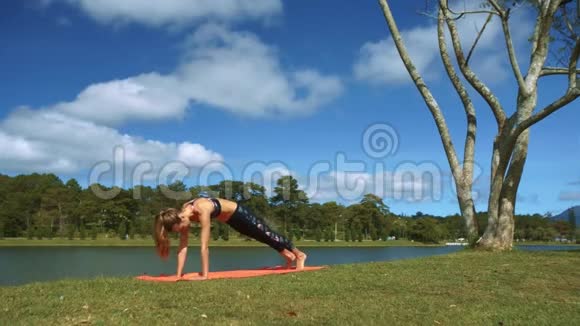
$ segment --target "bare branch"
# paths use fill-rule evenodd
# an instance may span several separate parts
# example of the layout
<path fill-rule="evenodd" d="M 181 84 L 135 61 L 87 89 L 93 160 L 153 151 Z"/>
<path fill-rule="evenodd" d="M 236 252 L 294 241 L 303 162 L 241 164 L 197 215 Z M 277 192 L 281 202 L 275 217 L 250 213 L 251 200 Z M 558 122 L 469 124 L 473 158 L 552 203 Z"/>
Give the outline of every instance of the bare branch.
<path fill-rule="evenodd" d="M 503 10 L 499 4 L 494 0 L 488 0 L 488 1 L 492 7 L 496 10 L 500 17 L 503 17 L 505 14 Z"/>
<path fill-rule="evenodd" d="M 498 15 L 498 12 L 494 11 L 486 10 L 470 10 L 472 11 L 465 10 L 460 12 L 456 12 L 449 8 L 448 7 L 448 11 L 452 14 L 458 16 L 462 16 L 468 14 L 484 14 L 482 13 L 493 15 Z"/>
<path fill-rule="evenodd" d="M 494 15 L 490 13 L 487 18 L 483 26 L 479 32 L 475 40 L 468 53 L 466 60 L 466 64 L 468 64 L 471 57 L 475 48 L 479 41 L 479 40 L 483 34 L 484 30 L 491 20 L 491 19 L 493 16 Z"/>
<path fill-rule="evenodd" d="M 463 75 L 470 84 L 483 98 L 488 104 L 492 110 L 498 126 L 500 129 L 504 125 L 506 118 L 505 113 L 498 99 L 482 81 L 478 79 L 467 63 L 463 53 L 460 39 L 455 22 L 449 19 L 448 12 L 448 7 L 447 0 L 440 0 L 440 6 L 443 11 L 451 37 L 455 55 L 458 61 L 460 69 Z"/>
<path fill-rule="evenodd" d="M 450 17 L 447 19 L 458 20 L 464 17 L 463 16 L 471 14 L 481 14 L 486 13 L 492 16 L 497 14 L 496 12 L 488 11 L 464 11 L 457 13 L 450 10 L 449 11 L 453 14 L 457 16 L 455 17 Z M 418 11 L 418 13 L 427 17 L 437 19 L 437 16 L 425 11 Z"/>
<path fill-rule="evenodd" d="M 552 48 L 549 49 L 549 54 L 554 57 L 554 58 L 558 64 L 559 64 L 563 67 L 567 65 L 567 64 L 557 52 Z M 540 72 L 541 74 L 541 71 Z"/>
<path fill-rule="evenodd" d="M 542 6 L 536 22 L 533 39 L 533 50 L 531 54 L 529 67 L 525 78 L 526 92 L 532 91 L 536 86 L 538 78 L 545 63 L 549 49 L 550 33 L 553 21 L 553 17 L 561 1 L 555 0 L 553 1 L 545 1 Z"/>
<path fill-rule="evenodd" d="M 454 11 L 450 9 L 449 12 L 457 16 L 463 16 L 467 14 L 483 14 L 498 15 L 498 13 L 494 11 L 484 10 L 463 11 L 459 12 L 454 12 Z"/>
<path fill-rule="evenodd" d="M 555 101 L 534 115 L 520 123 L 513 132 L 513 136 L 516 137 L 529 127 L 542 120 L 554 112 L 565 106 L 573 101 L 580 96 L 580 90 L 576 89 L 569 90 L 566 94 Z"/>
<path fill-rule="evenodd" d="M 575 46 L 570 57 L 569 64 L 567 71 L 569 82 L 568 88 L 566 94 L 541 110 L 518 125 L 514 131 L 513 135 L 517 138 L 519 134 L 534 124 L 540 121 L 554 112 L 570 103 L 580 96 L 580 89 L 577 84 L 577 77 L 578 71 L 577 66 L 580 53 L 580 38 L 577 38 Z"/>
<path fill-rule="evenodd" d="M 577 36 L 575 45 L 572 51 L 568 68 L 569 72 L 568 74 L 569 76 L 569 88 L 577 88 L 578 85 L 576 85 L 578 70 L 577 68 L 578 60 L 580 53 L 580 37 L 578 37 Z"/>
<path fill-rule="evenodd" d="M 423 98 L 434 119 L 440 135 L 445 151 L 448 160 L 454 177 L 461 177 L 461 171 L 455 150 L 451 140 L 451 136 L 444 117 L 437 102 L 414 65 L 404 44 L 401 35 L 389 6 L 386 0 L 379 0 L 379 2 L 394 42 L 401 58 L 407 70 L 413 81 Z"/>
<path fill-rule="evenodd" d="M 493 16 L 494 15 L 499 15 L 498 12 L 489 10 L 471 10 L 455 11 L 449 8 L 448 7 L 448 11 L 452 14 L 456 16 L 457 17 L 448 17 L 448 19 L 458 20 L 462 18 L 463 16 L 473 14 L 488 14 Z M 418 11 L 418 13 L 427 17 L 431 18 L 438 19 L 437 15 L 435 15 L 427 10 L 427 7 L 426 9 L 422 11 Z"/>
<path fill-rule="evenodd" d="M 477 122 L 475 108 L 467 91 L 461 82 L 458 75 L 453 66 L 447 47 L 444 31 L 445 18 L 443 14 L 443 10 L 439 8 L 438 15 L 438 23 L 437 28 L 440 53 L 445 69 L 454 87 L 462 102 L 467 118 L 467 130 L 464 147 L 463 172 L 464 181 L 472 182 L 473 174 L 473 167 L 475 148 Z"/>
<path fill-rule="evenodd" d="M 562 12 L 562 16 L 564 20 L 564 22 L 568 30 L 571 34 L 569 34 L 573 37 L 575 37 L 577 36 L 568 17 L 568 13 L 565 4 L 567 3 L 563 3 L 563 4 L 561 7 Z"/>
<path fill-rule="evenodd" d="M 503 31 L 509 58 L 512 69 L 520 90 L 525 91 L 526 89 L 524 80 L 519 64 L 517 60 L 517 56 L 514 48 L 508 21 L 509 17 L 509 11 L 501 13 L 500 17 Z M 494 0 L 489 0 L 489 1 L 497 6 Z"/>
<path fill-rule="evenodd" d="M 535 21 L 534 30 L 531 39 L 531 43 L 532 47 L 531 51 L 533 54 L 536 50 L 538 39 L 539 39 L 540 27 L 541 18 L 542 18 L 541 12 L 538 12 L 538 14 L 536 18 L 536 23 Z"/>
<path fill-rule="evenodd" d="M 509 26 L 509 16 L 510 10 L 503 10 L 501 6 L 494 0 L 487 0 L 492 6 L 498 12 L 500 17 L 505 40 L 509 58 L 512 69 L 520 90 L 524 91 L 526 90 L 523 76 L 520 69 L 514 47 Z"/>
<path fill-rule="evenodd" d="M 430 13 L 426 11 L 417 11 L 418 14 L 428 17 L 428 18 L 437 19 L 437 16 L 432 14 L 433 13 Z"/>
<path fill-rule="evenodd" d="M 568 75 L 570 70 L 566 68 L 554 67 L 545 67 L 541 70 L 540 75 L 540 77 L 554 75 Z M 576 70 L 576 73 L 580 73 L 580 70 Z"/>

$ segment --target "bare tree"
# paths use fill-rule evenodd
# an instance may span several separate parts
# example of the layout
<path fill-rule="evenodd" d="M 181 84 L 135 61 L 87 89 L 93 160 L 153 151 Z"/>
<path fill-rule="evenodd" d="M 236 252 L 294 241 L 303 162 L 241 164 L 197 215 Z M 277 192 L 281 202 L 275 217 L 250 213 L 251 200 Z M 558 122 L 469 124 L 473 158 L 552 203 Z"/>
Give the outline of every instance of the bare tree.
<path fill-rule="evenodd" d="M 439 52 L 447 74 L 463 105 L 467 119 L 467 132 L 465 138 L 463 159 L 461 164 L 451 139 L 448 127 L 439 105 L 412 61 L 406 48 L 387 0 L 378 0 L 399 54 L 408 72 L 430 111 L 437 126 L 456 186 L 460 210 L 465 220 L 468 234 L 473 240 L 478 237 L 472 193 L 474 153 L 477 127 L 476 111 L 468 91 L 472 88 L 482 97 L 493 113 L 497 126 L 497 133 L 493 143 L 493 151 L 491 161 L 491 182 L 488 203 L 488 225 L 483 235 L 477 242 L 478 246 L 496 250 L 511 250 L 513 242 L 516 197 L 527 156 L 530 127 L 580 97 L 580 89 L 577 83 L 577 63 L 580 50 L 580 38 L 578 34 L 578 17 L 572 14 L 575 10 L 570 8 L 571 0 L 539 0 L 517 1 L 490 0 L 484 1 L 478 10 L 458 12 L 449 7 L 448 0 L 438 0 L 437 24 Z M 470 67 L 470 59 L 485 28 L 494 17 L 501 22 L 506 51 L 517 86 L 517 99 L 514 113 L 508 116 L 503 104 Z M 531 49 L 527 71 L 523 71 L 518 63 L 509 25 L 510 14 L 513 6 L 533 9 L 537 15 L 531 39 Z M 568 79 L 568 85 L 562 96 L 543 108 L 537 109 L 538 79 L 552 75 L 565 75 Z M 464 53 L 456 22 L 465 15 L 488 15 L 468 53 Z M 556 55 L 559 66 L 547 66 L 547 60 L 551 53 Z M 453 55 L 447 47 L 445 28 L 450 32 Z M 456 71 L 452 58 L 456 60 L 460 73 Z"/>

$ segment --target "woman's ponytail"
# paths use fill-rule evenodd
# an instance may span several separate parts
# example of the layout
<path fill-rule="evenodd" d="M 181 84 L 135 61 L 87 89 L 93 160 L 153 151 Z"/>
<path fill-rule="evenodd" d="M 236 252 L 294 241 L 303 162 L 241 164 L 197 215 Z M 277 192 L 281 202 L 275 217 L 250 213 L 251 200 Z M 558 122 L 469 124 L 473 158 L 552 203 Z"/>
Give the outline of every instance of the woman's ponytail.
<path fill-rule="evenodd" d="M 170 208 L 160 212 L 155 218 L 154 225 L 154 237 L 156 248 L 157 253 L 162 259 L 166 259 L 169 255 L 170 242 L 168 235 L 168 231 L 171 231 L 174 224 L 179 223 L 180 219 L 178 214 L 178 210 Z"/>

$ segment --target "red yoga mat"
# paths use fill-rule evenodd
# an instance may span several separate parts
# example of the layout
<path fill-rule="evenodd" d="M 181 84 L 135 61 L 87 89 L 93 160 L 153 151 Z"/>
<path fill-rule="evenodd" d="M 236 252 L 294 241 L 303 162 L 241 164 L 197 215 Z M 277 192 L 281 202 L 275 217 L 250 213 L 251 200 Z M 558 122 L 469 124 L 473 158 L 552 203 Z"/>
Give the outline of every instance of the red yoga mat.
<path fill-rule="evenodd" d="M 295 268 L 287 269 L 282 266 L 277 266 L 273 267 L 267 267 L 259 269 L 239 270 L 209 272 L 208 279 L 229 279 L 242 278 L 255 277 L 267 275 L 283 274 L 299 272 L 320 270 L 326 267 L 324 266 L 308 266 L 301 270 L 296 270 Z M 145 275 L 141 275 L 134 278 L 144 281 L 161 282 L 170 282 L 194 280 L 198 278 L 198 273 L 188 273 L 183 275 L 183 279 L 179 279 L 174 275 L 166 275 L 162 274 L 157 276 Z"/>

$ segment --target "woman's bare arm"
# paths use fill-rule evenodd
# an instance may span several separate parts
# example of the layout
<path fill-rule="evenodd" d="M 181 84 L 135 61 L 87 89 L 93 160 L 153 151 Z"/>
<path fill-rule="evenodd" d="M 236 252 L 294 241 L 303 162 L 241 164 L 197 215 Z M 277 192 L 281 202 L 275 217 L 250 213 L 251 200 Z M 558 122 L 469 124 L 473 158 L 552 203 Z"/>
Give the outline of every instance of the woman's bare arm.
<path fill-rule="evenodd" d="M 201 226 L 201 241 L 200 245 L 201 269 L 201 275 L 203 278 L 207 278 L 209 271 L 209 244 L 211 223 L 210 220 L 210 215 L 208 211 L 202 211 L 199 217 L 199 221 Z"/>
<path fill-rule="evenodd" d="M 187 257 L 187 253 L 188 241 L 189 229 L 182 231 L 180 235 L 180 243 L 178 251 L 177 260 L 177 276 L 180 277 L 183 275 L 183 269 Z"/>

